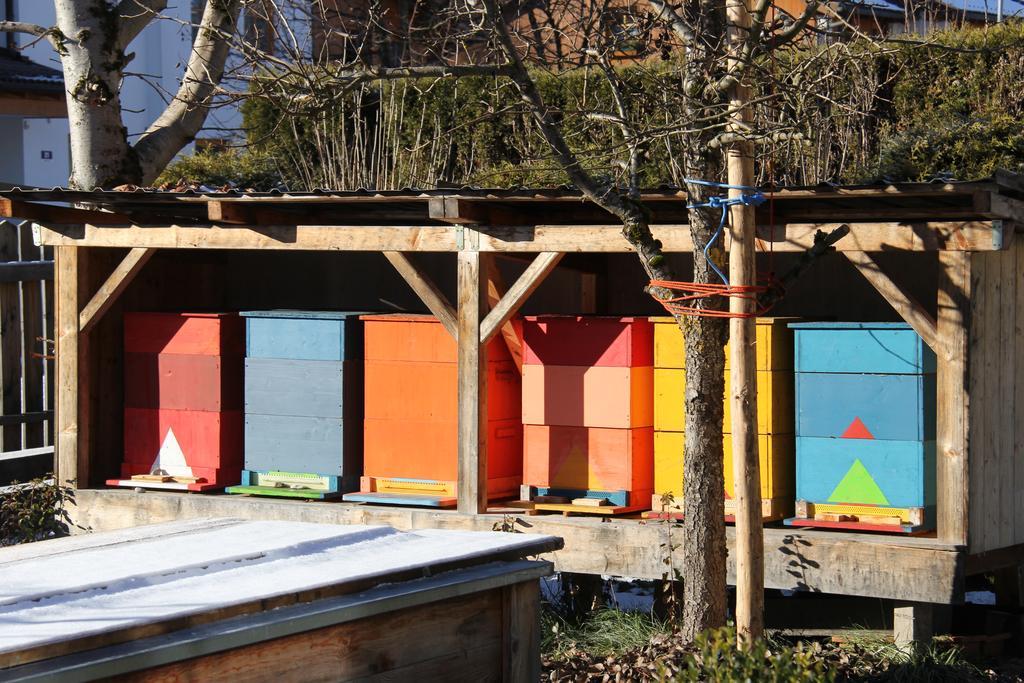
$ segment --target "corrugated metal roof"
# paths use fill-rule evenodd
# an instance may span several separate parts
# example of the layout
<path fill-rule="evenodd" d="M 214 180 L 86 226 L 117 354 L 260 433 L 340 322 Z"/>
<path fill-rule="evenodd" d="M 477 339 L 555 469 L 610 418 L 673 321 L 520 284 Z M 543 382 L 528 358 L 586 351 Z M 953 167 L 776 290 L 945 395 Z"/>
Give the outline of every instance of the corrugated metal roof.
<path fill-rule="evenodd" d="M 931 10 L 946 11 L 958 15 L 965 15 L 970 19 L 978 21 L 995 21 L 998 9 L 998 0 L 932 0 Z M 870 14 L 887 14 L 904 16 L 909 10 L 908 5 L 912 4 L 915 11 L 922 12 L 922 6 L 919 2 L 912 3 L 908 0 L 858 0 L 845 4 L 850 9 Z M 1003 18 L 1024 17 L 1024 0 L 1003 0 Z"/>
<path fill-rule="evenodd" d="M 980 15 L 994 19 L 997 15 L 998 0 L 934 0 L 939 4 L 949 8 L 954 11 Z M 1024 16 L 1024 3 L 1019 0 L 1002 0 L 1004 17 Z"/>
<path fill-rule="evenodd" d="M 616 219 L 573 188 L 460 188 L 292 192 L 187 191 L 171 192 L 142 189 L 79 191 L 62 188 L 0 190 L 0 196 L 12 202 L 5 210 L 15 216 L 54 223 L 145 224 L 208 224 L 397 225 L 443 225 L 458 217 L 458 222 L 476 222 L 494 225 L 601 225 L 617 223 Z M 826 185 L 764 189 L 772 200 L 757 209 L 765 220 L 779 223 L 848 220 L 872 220 L 881 215 L 897 215 L 902 220 L 934 219 L 967 220 L 991 213 L 977 204 L 978 198 L 996 193 L 1024 200 L 1024 178 L 1001 172 L 993 180 L 972 182 L 942 181 L 931 183 L 885 183 L 851 186 Z M 640 195 L 651 216 L 651 224 L 679 224 L 689 222 L 686 191 L 674 186 L 645 190 Z M 55 211 L 53 205 L 74 203 L 86 204 L 112 212 L 108 217 Z"/>
<path fill-rule="evenodd" d="M 289 201 L 401 199 L 406 200 L 424 200 L 434 197 L 469 198 L 479 200 L 527 200 L 531 199 L 586 200 L 582 192 L 573 186 L 491 188 L 476 186 L 426 188 L 370 189 L 339 190 L 324 188 L 307 191 L 272 190 L 268 191 L 254 191 L 198 188 L 181 191 L 129 186 L 112 189 L 79 190 L 63 187 L 47 188 L 0 184 L 0 197 L 30 201 L 69 202 L 176 202 L 257 199 Z M 841 185 L 830 183 L 773 187 L 768 185 L 758 188 L 763 192 L 777 195 L 882 192 L 897 194 L 918 190 L 958 192 L 1010 179 L 1016 182 L 1023 176 L 1001 171 L 998 176 L 976 180 L 960 180 L 939 178 L 926 182 L 894 182 L 882 179 L 874 183 Z M 672 185 L 663 185 L 640 190 L 641 197 L 659 199 L 686 199 L 686 188 Z"/>

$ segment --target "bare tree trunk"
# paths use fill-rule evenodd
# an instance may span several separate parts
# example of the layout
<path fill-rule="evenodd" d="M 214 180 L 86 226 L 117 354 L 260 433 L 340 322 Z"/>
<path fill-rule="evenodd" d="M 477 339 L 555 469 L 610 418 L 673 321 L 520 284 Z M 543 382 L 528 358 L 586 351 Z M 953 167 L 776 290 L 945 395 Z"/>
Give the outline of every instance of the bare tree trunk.
<path fill-rule="evenodd" d="M 119 21 L 118 10 L 105 0 L 55 0 L 57 27 L 67 38 L 61 58 L 64 72 L 71 144 L 72 169 L 69 186 L 85 190 L 141 181 L 141 170 L 136 156 L 128 142 L 126 129 L 123 124 L 119 93 L 126 59 L 118 35 Z"/>
<path fill-rule="evenodd" d="M 703 630 L 724 625 L 727 611 L 726 556 L 724 512 L 723 428 L 725 385 L 725 345 L 728 331 L 727 318 L 698 316 L 683 321 L 686 381 L 683 502 L 685 538 L 683 546 L 682 571 L 684 582 L 682 638 L 690 640 Z M 697 34 L 702 39 L 693 43 L 687 55 L 684 83 L 690 110 L 686 115 L 693 121 L 713 121 L 725 112 L 721 94 L 706 86 L 717 79 L 720 68 L 712 47 L 725 38 L 724 4 L 707 1 L 701 9 Z M 717 210 L 691 209 L 689 215 L 694 251 L 693 282 L 698 283 L 721 283 L 719 278 L 701 252 L 718 227 Z M 683 168 L 689 178 L 708 181 L 719 177 L 718 156 L 709 145 L 715 131 L 694 134 L 683 152 Z M 699 184 L 687 183 L 687 189 L 691 204 L 703 203 L 707 190 Z M 726 266 L 721 237 L 708 254 L 722 271 Z M 709 308 L 724 309 L 725 301 L 711 298 L 704 303 Z"/>
<path fill-rule="evenodd" d="M 725 625 L 727 607 L 725 527 L 724 520 L 723 422 L 724 418 L 725 362 L 724 346 L 728 331 L 726 319 L 717 317 L 690 317 L 680 323 L 684 335 L 686 384 L 685 399 L 685 443 L 683 484 L 684 542 L 682 546 L 683 610 L 682 638 L 692 640 L 700 631 Z M 690 228 L 695 246 L 706 244 L 717 227 L 701 211 L 690 211 Z M 694 249 L 694 283 L 716 282 L 717 277 L 698 249 Z M 688 164 L 688 173 L 704 170 L 710 178 L 710 167 L 701 169 Z M 721 265 L 724 258 L 720 249 L 716 249 L 715 257 Z M 691 187 L 690 196 L 699 196 Z"/>

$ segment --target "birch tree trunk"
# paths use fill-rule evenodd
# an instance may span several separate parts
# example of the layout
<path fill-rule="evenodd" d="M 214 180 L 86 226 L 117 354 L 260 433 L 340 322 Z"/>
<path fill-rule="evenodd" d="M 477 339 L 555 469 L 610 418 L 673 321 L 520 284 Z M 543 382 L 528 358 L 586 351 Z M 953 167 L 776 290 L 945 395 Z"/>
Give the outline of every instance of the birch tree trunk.
<path fill-rule="evenodd" d="M 141 170 L 137 157 L 129 143 L 122 119 L 120 92 L 126 60 L 118 35 L 120 20 L 116 9 L 105 0 L 55 0 L 57 27 L 66 38 L 61 59 L 65 82 L 71 146 L 72 169 L 69 187 L 88 190 L 100 187 L 108 188 L 125 183 L 141 183 Z"/>
<path fill-rule="evenodd" d="M 72 166 L 69 187 L 86 190 L 150 184 L 181 149 L 201 130 L 224 72 L 241 7 L 242 0 L 207 0 L 178 93 L 133 147 L 122 119 L 121 94 L 125 69 L 132 56 L 125 49 L 167 6 L 167 0 L 54 0 L 56 26 L 48 27 L 13 21 L 0 21 L 0 31 L 22 33 L 50 41 L 62 62 L 68 112 Z"/>

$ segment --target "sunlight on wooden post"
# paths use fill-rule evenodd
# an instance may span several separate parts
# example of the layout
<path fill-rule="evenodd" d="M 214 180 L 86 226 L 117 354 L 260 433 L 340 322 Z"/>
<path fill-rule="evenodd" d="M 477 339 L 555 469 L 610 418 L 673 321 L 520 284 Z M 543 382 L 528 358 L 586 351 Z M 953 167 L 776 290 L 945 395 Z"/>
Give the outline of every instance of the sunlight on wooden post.
<path fill-rule="evenodd" d="M 763 597 L 764 575 L 763 538 L 756 413 L 755 317 L 735 317 L 730 320 L 730 384 L 732 451 L 733 456 L 736 539 L 736 625 L 740 647 L 759 637 L 763 631 Z M 730 207 L 731 240 L 730 244 L 729 277 L 731 286 L 756 285 L 755 243 L 756 222 L 754 206 L 738 204 Z M 749 141 L 737 141 L 730 146 L 727 154 L 729 185 L 750 186 L 754 178 L 752 146 Z M 730 88 L 730 131 L 740 134 L 752 124 L 752 112 L 748 104 L 750 92 L 741 79 Z M 746 0 L 729 0 L 727 7 L 730 40 L 733 51 L 739 51 L 752 23 Z M 735 314 L 751 315 L 756 309 L 755 299 L 730 297 L 730 311 Z M 730 190 L 730 196 L 739 197 L 743 190 Z M 743 67 L 730 60 L 729 70 Z"/>

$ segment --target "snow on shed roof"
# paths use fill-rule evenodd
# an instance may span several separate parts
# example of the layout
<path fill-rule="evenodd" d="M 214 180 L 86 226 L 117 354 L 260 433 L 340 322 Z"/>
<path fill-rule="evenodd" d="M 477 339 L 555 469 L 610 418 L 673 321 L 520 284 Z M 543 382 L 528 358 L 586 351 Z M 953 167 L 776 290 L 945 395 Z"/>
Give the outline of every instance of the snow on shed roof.
<path fill-rule="evenodd" d="M 38 544 L 37 553 L 0 554 L 0 666 L 4 665 L 5 655 L 60 642 L 104 634 L 307 591 L 356 584 L 362 589 L 380 583 L 432 575 L 450 568 L 532 555 L 562 547 L 560 539 L 551 536 L 428 529 L 402 532 L 386 526 L 350 526 L 271 521 L 205 520 L 203 525 L 176 523 L 150 526 L 148 536 L 133 530 L 127 538 L 119 532 L 95 534 L 83 539 L 61 539 Z"/>

